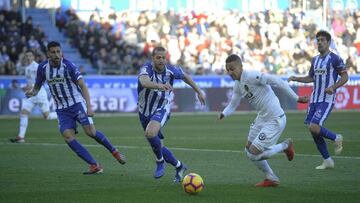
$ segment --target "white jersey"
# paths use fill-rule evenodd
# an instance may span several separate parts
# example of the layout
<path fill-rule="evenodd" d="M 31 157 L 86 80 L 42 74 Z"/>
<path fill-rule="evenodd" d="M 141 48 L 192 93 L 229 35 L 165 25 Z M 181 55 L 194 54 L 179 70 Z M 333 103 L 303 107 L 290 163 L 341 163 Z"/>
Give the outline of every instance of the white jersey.
<path fill-rule="evenodd" d="M 27 112 L 31 112 L 35 105 L 39 105 L 42 112 L 48 112 L 50 111 L 49 106 L 49 104 L 46 91 L 44 87 L 42 85 L 37 95 L 30 98 L 24 98 L 22 101 L 22 109 L 29 111 Z M 25 69 L 25 75 L 27 83 L 27 85 L 31 87 L 31 88 L 34 86 L 37 73 L 38 64 L 34 60 L 32 63 L 28 65 Z"/>
<path fill-rule="evenodd" d="M 39 64 L 34 61 L 32 63 L 28 65 L 25 69 L 25 75 L 27 83 L 27 85 L 31 87 L 32 88 L 34 86 L 36 77 L 37 75 L 37 69 Z M 46 94 L 44 87 L 42 86 L 39 92 L 39 94 Z"/>
<path fill-rule="evenodd" d="M 284 112 L 277 97 L 273 91 L 270 86 L 276 87 L 282 90 L 292 98 L 297 100 L 298 97 L 289 86 L 289 85 L 280 78 L 266 74 L 256 71 L 249 71 L 243 70 L 240 80 L 235 80 L 232 98 L 228 106 L 224 109 L 223 113 L 226 117 L 235 111 L 240 102 L 241 98 L 246 98 L 253 108 L 255 108 L 258 113 L 258 118 L 262 119 L 266 119 L 283 116 Z"/>

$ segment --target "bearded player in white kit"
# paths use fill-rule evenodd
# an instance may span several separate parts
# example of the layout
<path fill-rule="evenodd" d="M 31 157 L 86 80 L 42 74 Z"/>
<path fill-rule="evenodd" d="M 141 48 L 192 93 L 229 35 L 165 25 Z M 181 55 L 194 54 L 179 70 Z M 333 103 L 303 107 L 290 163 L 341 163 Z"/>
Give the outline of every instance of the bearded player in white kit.
<path fill-rule="evenodd" d="M 24 98 L 22 101 L 22 106 L 20 116 L 20 123 L 18 136 L 14 138 L 8 139 L 14 143 L 21 143 L 25 142 L 25 136 L 28 125 L 28 118 L 30 114 L 35 106 L 39 106 L 41 110 L 43 117 L 48 120 L 52 120 L 57 119 L 57 114 L 54 112 L 50 112 L 49 102 L 46 91 L 42 86 L 37 96 L 29 98 Z M 25 54 L 25 58 L 24 58 L 26 66 L 25 73 L 27 84 L 25 87 L 23 87 L 24 92 L 31 89 L 34 85 L 37 72 L 38 64 L 34 60 L 34 54 L 32 50 L 28 50 Z"/>
<path fill-rule="evenodd" d="M 294 100 L 300 103 L 308 103 L 309 96 L 298 96 L 285 81 L 278 77 L 266 74 L 256 71 L 251 71 L 243 70 L 242 66 L 242 62 L 239 56 L 233 54 L 227 57 L 226 62 L 226 69 L 228 73 L 234 81 L 233 94 L 230 102 L 226 108 L 221 113 L 218 118 L 220 120 L 233 113 L 236 109 L 240 102 L 241 98 L 246 98 L 251 105 L 258 113 L 256 118 L 250 127 L 247 144 L 245 148 L 246 156 L 256 165 L 258 169 L 265 173 L 265 179 L 254 186 L 259 187 L 274 187 L 278 186 L 280 182 L 278 178 L 270 167 L 266 159 L 280 152 L 284 152 L 290 162 L 294 157 L 294 147 L 291 137 L 281 143 L 277 144 L 277 142 L 286 125 L 286 117 L 278 99 L 271 87 L 277 88 Z"/>

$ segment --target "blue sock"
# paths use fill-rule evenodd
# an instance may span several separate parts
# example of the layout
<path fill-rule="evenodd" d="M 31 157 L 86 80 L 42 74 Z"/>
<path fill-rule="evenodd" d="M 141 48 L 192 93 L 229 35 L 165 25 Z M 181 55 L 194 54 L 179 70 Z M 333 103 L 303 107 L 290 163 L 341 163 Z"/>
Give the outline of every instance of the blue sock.
<path fill-rule="evenodd" d="M 321 136 L 313 136 L 313 138 L 316 144 L 317 148 L 321 155 L 322 155 L 323 159 L 326 159 L 330 157 L 329 153 L 327 149 L 327 145 L 323 137 Z"/>
<path fill-rule="evenodd" d="M 176 167 L 176 166 L 178 162 L 178 160 L 176 158 L 168 148 L 164 146 L 162 149 L 162 151 L 164 158 L 167 163 L 169 163 L 175 167 Z"/>
<path fill-rule="evenodd" d="M 87 149 L 82 146 L 76 139 L 73 140 L 67 143 L 70 148 L 82 159 L 86 162 L 91 165 L 93 165 L 97 164 L 97 163 L 90 154 L 87 150 Z"/>
<path fill-rule="evenodd" d="M 324 137 L 333 141 L 335 141 L 336 137 L 336 134 L 335 134 L 322 126 L 319 127 L 321 127 L 320 130 L 320 135 Z"/>
<path fill-rule="evenodd" d="M 147 138 L 147 139 L 151 146 L 153 151 L 156 156 L 157 160 L 159 160 L 163 159 L 162 149 L 161 145 L 161 141 L 159 137 L 157 136 L 156 136 L 152 138 Z"/>
<path fill-rule="evenodd" d="M 111 153 L 115 151 L 116 149 L 109 141 L 105 135 L 101 132 L 97 130 L 94 139 L 99 143 L 106 147 Z"/>

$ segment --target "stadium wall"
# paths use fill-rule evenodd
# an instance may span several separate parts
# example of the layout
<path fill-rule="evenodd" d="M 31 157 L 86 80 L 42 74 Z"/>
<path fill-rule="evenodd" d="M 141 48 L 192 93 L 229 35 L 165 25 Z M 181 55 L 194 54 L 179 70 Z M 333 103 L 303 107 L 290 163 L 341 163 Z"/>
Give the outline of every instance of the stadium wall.
<path fill-rule="evenodd" d="M 85 79 L 90 91 L 93 110 L 98 113 L 110 113 L 133 112 L 137 111 L 137 76 L 87 76 Z M 174 90 L 175 96 L 173 100 L 172 110 L 175 112 L 197 112 L 220 111 L 227 105 L 231 98 L 233 81 L 227 76 L 194 76 L 195 81 L 205 93 L 207 105 L 203 106 L 200 105 L 193 90 L 182 81 L 176 81 L 174 84 Z M 0 76 L 0 115 L 15 115 L 19 113 L 21 106 L 22 100 L 25 96 L 21 88 L 26 84 L 24 76 L 11 77 L 7 76 Z M 360 109 L 360 75 L 352 75 L 346 86 L 339 88 L 337 92 L 336 102 L 334 108 L 337 109 Z M 279 94 L 278 89 L 274 89 L 275 93 L 277 94 L 284 109 L 289 110 L 305 110 L 308 105 L 297 104 L 295 101 L 291 101 L 286 95 Z M 295 92 L 301 95 L 310 95 L 312 89 L 311 85 L 300 85 L 293 83 L 291 85 Z M 240 105 L 237 111 L 248 111 L 252 109 L 246 100 L 242 100 Z M 15 88 L 11 85 L 13 80 L 17 80 L 19 85 Z M 34 109 L 33 115 L 40 115 L 39 109 Z M 55 107 L 53 101 L 49 98 L 51 102 L 51 107 L 54 111 Z M 286 80 L 285 76 L 283 79 Z"/>

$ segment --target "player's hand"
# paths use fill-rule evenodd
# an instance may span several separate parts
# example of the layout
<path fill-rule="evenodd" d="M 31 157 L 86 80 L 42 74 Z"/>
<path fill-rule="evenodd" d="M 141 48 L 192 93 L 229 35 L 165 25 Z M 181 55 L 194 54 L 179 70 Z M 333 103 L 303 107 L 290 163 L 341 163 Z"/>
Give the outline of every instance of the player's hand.
<path fill-rule="evenodd" d="M 204 94 L 200 93 L 199 94 L 198 92 L 197 97 L 202 105 L 205 105 L 205 98 Z"/>
<path fill-rule="evenodd" d="M 221 120 L 225 117 L 223 113 L 220 113 L 217 120 Z"/>
<path fill-rule="evenodd" d="M 35 96 L 35 94 L 33 90 L 32 89 L 27 91 L 26 90 L 25 95 L 28 99 L 29 98 L 33 96 Z"/>
<path fill-rule="evenodd" d="M 173 87 L 168 83 L 164 84 L 159 84 L 159 85 L 158 89 L 162 91 L 169 91 L 173 89 Z"/>
<path fill-rule="evenodd" d="M 310 97 L 306 95 L 304 96 L 299 96 L 298 100 L 296 101 L 299 103 L 308 103 L 310 98 L 308 98 Z"/>
<path fill-rule="evenodd" d="M 287 81 L 289 82 L 292 81 L 296 81 L 296 77 L 294 76 L 290 76 Z"/>
<path fill-rule="evenodd" d="M 27 86 L 23 86 L 25 87 L 22 87 L 22 89 L 26 94 L 26 92 L 31 90 L 31 87 Z"/>
<path fill-rule="evenodd" d="M 325 91 L 326 93 L 331 95 L 335 93 L 335 88 L 334 90 L 333 86 L 331 86 L 325 89 Z"/>
<path fill-rule="evenodd" d="M 93 117 L 94 115 L 94 113 L 92 109 L 90 108 L 92 107 L 88 108 L 87 113 L 87 114 L 89 117 Z"/>

